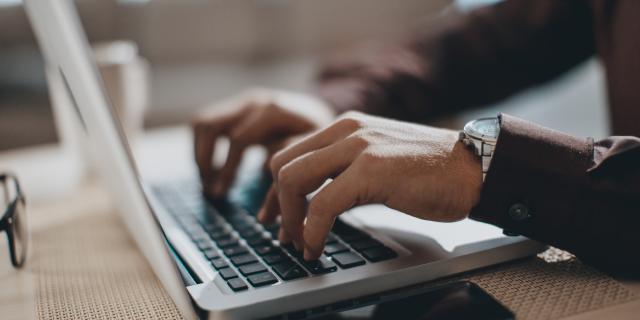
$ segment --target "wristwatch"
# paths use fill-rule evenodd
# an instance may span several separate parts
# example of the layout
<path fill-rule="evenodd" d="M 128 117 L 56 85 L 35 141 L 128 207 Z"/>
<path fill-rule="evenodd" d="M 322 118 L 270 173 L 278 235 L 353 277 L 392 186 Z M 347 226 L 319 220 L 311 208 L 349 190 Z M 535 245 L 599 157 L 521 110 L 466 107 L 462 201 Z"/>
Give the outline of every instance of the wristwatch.
<path fill-rule="evenodd" d="M 500 122 L 498 117 L 490 117 L 486 118 L 482 118 L 470 121 L 464 127 L 463 131 L 460 132 L 459 140 L 468 147 L 472 149 L 474 153 L 482 158 L 482 162 L 483 182 L 489 168 L 497 140 L 500 130 Z"/>

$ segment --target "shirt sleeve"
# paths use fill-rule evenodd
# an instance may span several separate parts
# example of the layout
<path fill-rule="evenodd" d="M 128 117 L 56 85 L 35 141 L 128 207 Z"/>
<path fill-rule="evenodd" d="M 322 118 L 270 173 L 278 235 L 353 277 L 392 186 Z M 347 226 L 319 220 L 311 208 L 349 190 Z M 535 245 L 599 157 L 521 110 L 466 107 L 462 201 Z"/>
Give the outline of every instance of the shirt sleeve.
<path fill-rule="evenodd" d="M 637 254 L 637 245 L 640 241 L 640 139 L 636 137 L 611 137 L 595 142 L 591 139 L 579 139 L 502 113 L 500 117 L 501 129 L 491 164 L 484 183 L 480 201 L 470 214 L 471 218 L 504 228 L 508 232 L 522 235 L 572 252 L 584 261 L 607 270 L 636 272 L 640 267 L 640 258 Z"/>
<path fill-rule="evenodd" d="M 363 48 L 362 53 L 341 55 L 327 64 L 318 75 L 317 92 L 339 112 L 354 110 L 404 120 L 423 121 L 435 116 L 497 101 L 520 90 L 543 82 L 555 77 L 583 61 L 594 53 L 593 21 L 588 0 L 508 0 L 492 6 L 481 8 L 466 14 L 453 13 L 441 18 L 420 35 L 402 45 L 384 48 L 372 47 Z"/>

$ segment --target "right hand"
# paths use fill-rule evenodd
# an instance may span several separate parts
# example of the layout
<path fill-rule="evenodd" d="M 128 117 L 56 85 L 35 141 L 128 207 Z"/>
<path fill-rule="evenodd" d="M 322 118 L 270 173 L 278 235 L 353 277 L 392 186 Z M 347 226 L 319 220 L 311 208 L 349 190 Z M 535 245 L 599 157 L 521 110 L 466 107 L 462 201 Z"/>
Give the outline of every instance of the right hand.
<path fill-rule="evenodd" d="M 234 179 L 244 151 L 249 145 L 264 145 L 268 151 L 267 164 L 273 154 L 287 145 L 292 138 L 309 133 L 329 123 L 334 117 L 332 109 L 320 100 L 311 96 L 289 92 L 261 89 L 252 89 L 215 105 L 196 116 L 192 123 L 194 138 L 195 157 L 202 182 L 203 190 L 206 194 L 216 197 L 225 195 Z M 222 168 L 214 168 L 213 161 L 216 141 L 222 137 L 227 137 L 230 142 L 227 158 Z"/>

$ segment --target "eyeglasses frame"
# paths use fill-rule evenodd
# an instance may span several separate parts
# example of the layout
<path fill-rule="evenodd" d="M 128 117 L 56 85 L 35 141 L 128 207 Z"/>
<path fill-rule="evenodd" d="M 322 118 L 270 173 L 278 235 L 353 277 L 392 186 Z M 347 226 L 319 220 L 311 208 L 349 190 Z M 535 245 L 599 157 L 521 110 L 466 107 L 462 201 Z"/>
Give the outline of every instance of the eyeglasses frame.
<path fill-rule="evenodd" d="M 5 197 L 9 198 L 8 193 L 9 186 L 7 182 L 12 180 L 15 185 L 16 194 L 14 199 L 8 200 L 7 208 L 0 219 L 0 232 L 5 231 L 7 235 L 12 265 L 17 268 L 22 267 L 26 259 L 18 261 L 16 252 L 15 251 L 15 237 L 13 225 L 15 222 L 15 216 L 17 213 L 17 207 L 20 203 L 25 209 L 26 201 L 24 195 L 22 192 L 18 179 L 13 174 L 7 173 L 0 173 L 0 183 L 4 184 L 5 192 Z"/>

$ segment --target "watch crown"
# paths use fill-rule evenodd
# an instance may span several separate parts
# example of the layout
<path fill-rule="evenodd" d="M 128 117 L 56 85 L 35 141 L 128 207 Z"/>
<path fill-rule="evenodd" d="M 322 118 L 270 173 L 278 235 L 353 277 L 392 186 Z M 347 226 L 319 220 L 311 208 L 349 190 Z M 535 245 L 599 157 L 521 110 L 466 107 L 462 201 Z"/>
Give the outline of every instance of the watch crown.
<path fill-rule="evenodd" d="M 475 147 L 472 140 L 463 132 L 459 132 L 459 141 L 463 143 L 465 146 L 470 147 Z"/>

